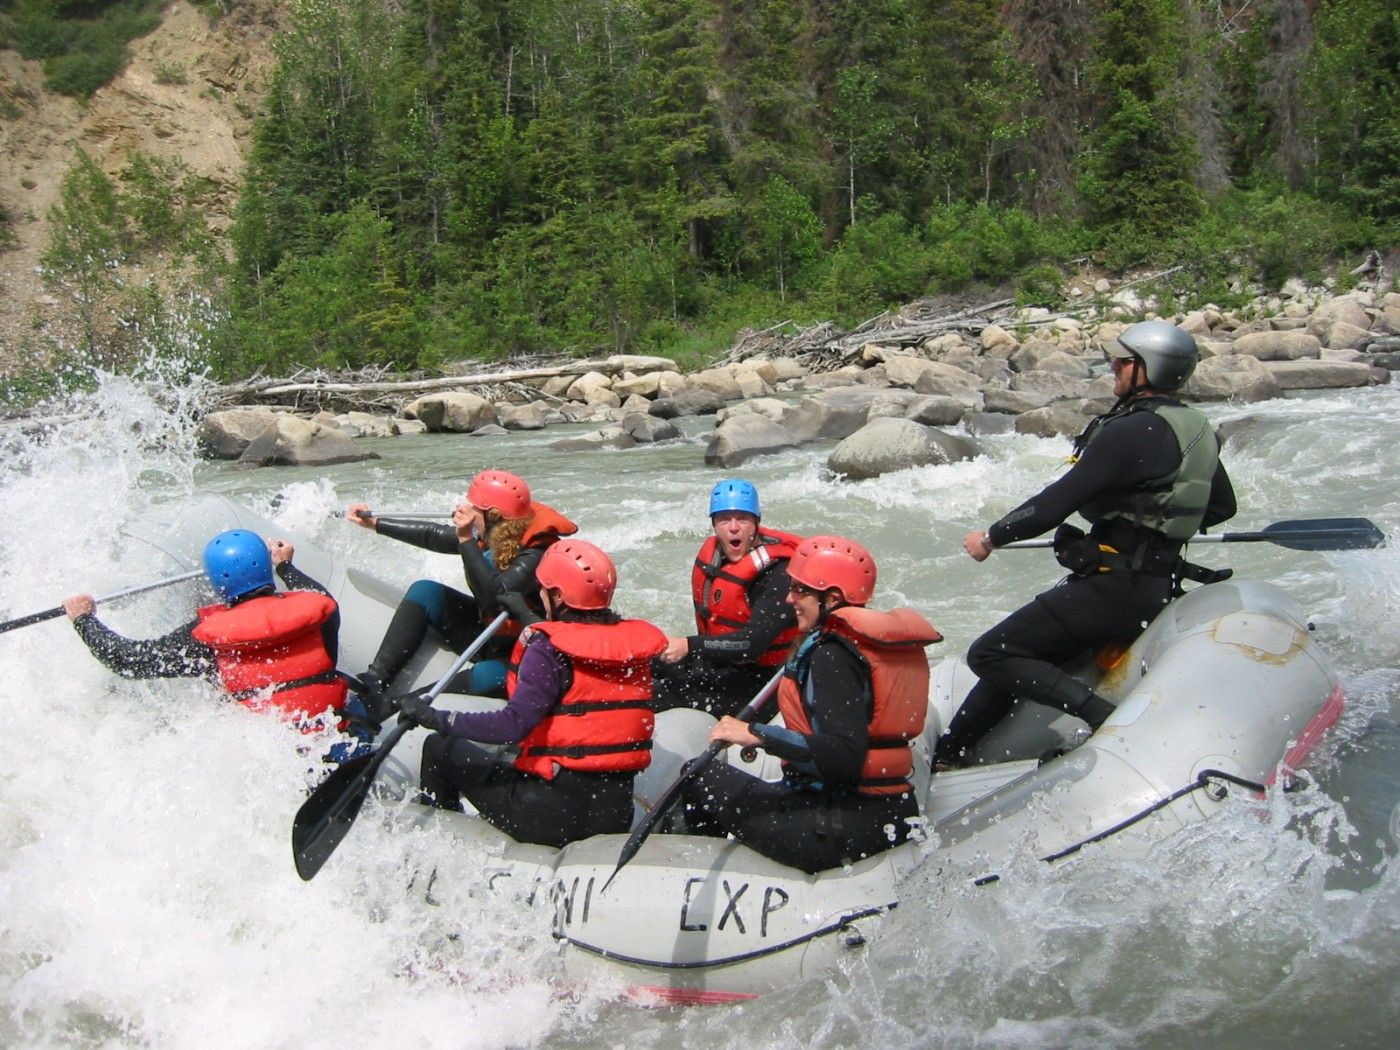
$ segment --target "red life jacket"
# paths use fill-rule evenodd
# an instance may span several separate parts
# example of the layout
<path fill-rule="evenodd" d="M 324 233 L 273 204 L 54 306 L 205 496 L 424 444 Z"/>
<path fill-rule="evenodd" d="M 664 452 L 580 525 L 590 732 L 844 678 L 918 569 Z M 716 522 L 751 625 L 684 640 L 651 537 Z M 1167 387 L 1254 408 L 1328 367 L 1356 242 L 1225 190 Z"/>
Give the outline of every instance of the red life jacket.
<path fill-rule="evenodd" d="M 348 686 L 335 675 L 334 663 L 326 648 L 319 628 L 338 608 L 333 599 L 313 591 L 293 591 L 252 598 L 234 606 L 212 605 L 197 610 L 199 622 L 190 633 L 213 650 L 221 684 L 234 698 L 256 709 L 272 708 L 286 717 L 313 716 L 343 706 Z"/>
<path fill-rule="evenodd" d="M 649 765 L 654 725 L 651 660 L 665 650 L 666 638 L 658 628 L 643 620 L 624 620 L 614 625 L 546 621 L 532 625 L 518 642 L 511 663 L 517 668 L 525 647 L 537 633 L 544 635 L 568 658 L 572 673 L 569 687 L 547 716 L 521 742 L 515 768 L 549 780 L 555 777 L 556 764 L 574 770 L 594 772 L 635 772 Z M 518 674 L 512 668 L 507 677 L 507 694 L 514 694 Z"/>
<path fill-rule="evenodd" d="M 748 592 L 755 581 L 779 562 L 791 558 L 802 538 L 793 534 L 758 528 L 758 543 L 752 551 L 735 564 L 726 561 L 715 536 L 709 536 L 697 554 L 692 571 L 692 592 L 698 633 L 705 636 L 728 634 L 747 624 L 752 614 Z M 783 662 L 791 645 L 799 635 L 795 624 L 779 634 L 757 661 L 760 666 L 776 668 Z"/>
<path fill-rule="evenodd" d="M 872 711 L 868 729 L 868 748 L 856 791 L 866 795 L 895 795 L 910 790 L 909 778 L 913 768 L 910 742 L 923 731 L 927 711 L 930 671 L 923 647 L 942 640 L 941 634 L 920 614 L 906 607 L 884 612 L 846 605 L 828 612 L 818 645 L 829 640 L 852 647 L 869 669 L 872 695 Z M 812 734 L 812 722 L 799 683 L 789 674 L 779 685 L 778 703 L 786 726 L 799 734 Z"/>

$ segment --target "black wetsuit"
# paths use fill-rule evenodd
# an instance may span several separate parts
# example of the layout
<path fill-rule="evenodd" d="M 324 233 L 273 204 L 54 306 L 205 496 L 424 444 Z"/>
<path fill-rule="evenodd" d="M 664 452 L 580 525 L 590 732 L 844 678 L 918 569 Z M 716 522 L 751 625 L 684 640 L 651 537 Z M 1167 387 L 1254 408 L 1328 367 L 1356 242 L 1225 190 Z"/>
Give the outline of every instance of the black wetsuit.
<path fill-rule="evenodd" d="M 379 519 L 375 532 L 430 551 L 461 556 L 470 595 L 433 580 L 415 580 L 402 599 L 369 670 L 383 684 L 391 681 L 419 648 L 431 625 L 454 652 L 464 651 L 499 610 L 498 598 L 508 592 L 522 593 L 530 603 L 537 604 L 535 574 L 545 546 L 521 547 L 507 568 L 498 572 L 474 541 L 461 542 L 453 525 L 442 523 Z M 514 644 L 514 635 L 500 631 L 480 651 L 468 679 L 459 687 L 463 691 L 487 695 L 504 695 L 505 663 Z"/>
<path fill-rule="evenodd" d="M 1168 573 L 1119 569 L 1066 578 L 979 637 L 968 650 L 967 663 L 980 679 L 960 708 L 938 746 L 938 759 L 956 761 L 1007 714 L 1016 699 L 1027 699 L 1077 714 L 1092 694 L 1089 687 L 1061 669 L 1107 642 L 1129 642 L 1142 632 L 1178 592 L 1179 581 Z M 989 535 L 994 547 L 1034 537 L 1054 528 L 1091 501 L 1167 476 L 1181 464 L 1181 448 L 1170 425 L 1151 411 L 1136 410 L 1112 416 L 1066 474 L 991 526 Z M 1090 537 L 1127 555 L 1145 544 L 1171 559 L 1180 546 L 1147 529 L 1110 522 L 1092 529 Z M 1222 461 L 1213 475 L 1202 528 L 1232 518 L 1236 509 L 1235 494 Z"/>
<path fill-rule="evenodd" d="M 814 648 L 809 666 L 814 699 L 813 733 L 805 736 L 772 727 L 759 727 L 764 749 L 792 763 L 783 782 L 769 783 L 737 767 L 714 764 L 688 782 L 683 790 L 687 830 L 717 836 L 728 834 L 775 861 L 813 873 L 889 849 L 907 839 L 910 819 L 918 815 L 917 803 L 910 794 L 881 796 L 861 795 L 854 790 L 866 758 L 871 707 L 869 671 L 851 649 L 842 644 L 821 644 Z"/>
<path fill-rule="evenodd" d="M 657 660 L 653 664 L 656 711 L 686 707 L 700 709 L 716 716 L 737 714 L 776 672 L 778 667 L 763 667 L 755 661 L 771 648 L 778 635 L 794 626 L 793 608 L 785 601 L 791 584 L 784 559 L 774 563 L 751 582 L 748 592 L 750 619 L 742 626 L 726 634 L 688 636 L 689 654 L 676 664 Z"/>
<path fill-rule="evenodd" d="M 217 670 L 214 650 L 193 637 L 191 633 L 200 621 L 192 620 L 163 636 L 147 640 L 130 639 L 113 631 L 90 613 L 73 620 L 74 628 L 96 658 L 113 672 L 124 677 L 138 679 L 202 677 L 217 681 Z M 289 590 L 304 590 L 329 594 L 321 584 L 287 561 L 276 566 L 276 573 Z M 322 639 L 333 661 L 338 657 L 339 608 L 321 626 Z M 243 596 L 248 599 L 260 592 Z"/>

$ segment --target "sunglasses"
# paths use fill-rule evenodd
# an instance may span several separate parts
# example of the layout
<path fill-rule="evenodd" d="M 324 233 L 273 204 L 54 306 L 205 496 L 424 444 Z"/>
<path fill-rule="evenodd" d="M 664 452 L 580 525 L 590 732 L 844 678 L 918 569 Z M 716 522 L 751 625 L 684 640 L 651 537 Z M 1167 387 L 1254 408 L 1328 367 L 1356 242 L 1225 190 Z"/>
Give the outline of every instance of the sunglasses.
<path fill-rule="evenodd" d="M 792 582 L 789 589 L 789 593 L 797 597 L 804 597 L 820 594 L 817 590 L 796 582 Z"/>

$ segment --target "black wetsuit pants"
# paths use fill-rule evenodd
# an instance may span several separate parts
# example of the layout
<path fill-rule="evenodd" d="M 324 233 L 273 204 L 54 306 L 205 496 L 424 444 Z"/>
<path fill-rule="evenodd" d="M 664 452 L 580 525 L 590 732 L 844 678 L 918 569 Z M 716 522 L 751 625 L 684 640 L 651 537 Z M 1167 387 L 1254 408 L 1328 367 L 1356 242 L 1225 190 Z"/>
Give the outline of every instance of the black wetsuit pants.
<path fill-rule="evenodd" d="M 955 761 L 1005 717 L 1017 699 L 1045 704 L 1076 715 L 1091 695 L 1090 687 L 1067 674 L 1062 668 L 1083 658 L 1107 642 L 1132 642 L 1171 601 L 1173 583 L 1171 577 L 1116 570 L 1081 578 L 1071 576 L 1035 598 L 974 641 L 967 654 L 967 663 L 980 679 L 960 707 L 938 745 L 938 760 Z"/>
<path fill-rule="evenodd" d="M 552 781 L 515 769 L 509 762 L 470 741 L 433 732 L 425 741 L 422 754 L 421 787 L 437 807 L 456 810 L 464 795 L 488 822 L 520 841 L 558 848 L 591 835 L 629 832 L 633 814 L 632 790 L 635 773 L 590 773 L 560 768 Z"/>
<path fill-rule="evenodd" d="M 776 668 L 767 668 L 752 664 L 721 665 L 693 652 L 677 663 L 667 663 L 658 659 L 653 661 L 654 708 L 658 712 L 679 708 L 699 709 L 718 718 L 726 715 L 737 715 L 776 672 Z M 771 709 L 761 721 L 773 715 Z"/>
<path fill-rule="evenodd" d="M 796 789 L 783 783 L 768 782 L 729 766 L 713 765 L 687 783 L 683 791 L 687 829 L 694 834 L 721 836 L 732 833 L 736 839 L 774 861 L 812 873 L 871 856 L 906 841 L 910 830 L 909 820 L 919 815 L 913 795 L 865 796 L 853 792 L 821 793 Z"/>

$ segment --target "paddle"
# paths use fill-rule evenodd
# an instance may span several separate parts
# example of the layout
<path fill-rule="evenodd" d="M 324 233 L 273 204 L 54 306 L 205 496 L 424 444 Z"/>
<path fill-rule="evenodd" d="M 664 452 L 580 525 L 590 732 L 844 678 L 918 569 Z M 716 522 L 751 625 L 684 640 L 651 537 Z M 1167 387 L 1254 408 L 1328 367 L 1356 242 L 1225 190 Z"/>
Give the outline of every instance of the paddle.
<path fill-rule="evenodd" d="M 385 759 L 414 723 L 401 721 L 378 748 L 367 754 L 343 763 L 324 780 L 300 807 L 295 817 L 292 832 L 294 862 L 298 875 L 305 881 L 311 880 L 336 849 L 353 824 Z M 461 670 L 507 620 L 510 614 L 503 611 L 488 625 L 456 660 L 450 669 L 426 694 L 430 700 L 436 698 Z"/>
<path fill-rule="evenodd" d="M 1384 545 L 1386 538 L 1379 528 L 1367 518 L 1325 518 L 1280 521 L 1267 526 L 1261 531 L 1212 534 L 1193 537 L 1189 543 L 1222 543 L 1267 542 L 1290 549 L 1308 551 L 1331 551 L 1373 549 Z M 1014 542 L 995 549 L 1047 548 L 1053 546 L 1053 539 L 1046 537 Z"/>
<path fill-rule="evenodd" d="M 195 570 L 183 574 L 158 581 L 137 586 L 94 599 L 96 603 L 100 604 L 162 588 L 203 576 L 203 570 Z M 0 624 L 0 634 L 5 632 L 58 617 L 64 614 L 65 608 L 61 605 L 56 607 L 5 622 Z"/>
<path fill-rule="evenodd" d="M 723 742 L 711 742 L 705 751 L 685 763 L 679 776 L 665 789 L 621 848 L 615 868 L 601 889 L 605 891 L 621 869 L 633 858 L 653 829 L 673 806 L 685 784 L 706 768 L 718 753 L 729 745 Z M 751 721 L 772 693 L 776 690 L 784 675 L 784 670 L 780 669 L 735 717 L 742 721 Z"/>
<path fill-rule="evenodd" d="M 384 513 L 368 510 L 364 512 L 364 516 L 379 519 L 424 520 L 444 520 L 451 517 L 450 512 L 420 512 Z M 349 515 L 345 511 L 338 510 L 330 512 L 333 518 L 349 519 Z"/>

